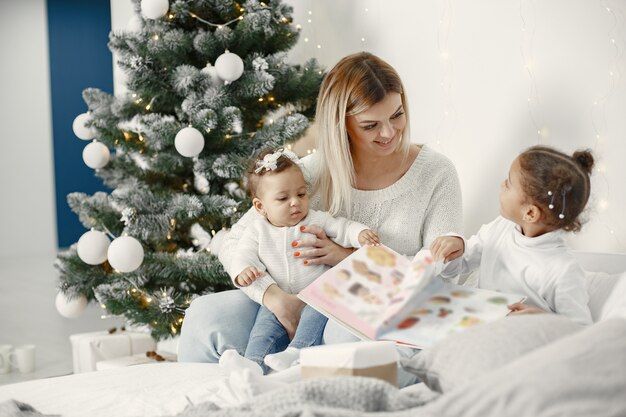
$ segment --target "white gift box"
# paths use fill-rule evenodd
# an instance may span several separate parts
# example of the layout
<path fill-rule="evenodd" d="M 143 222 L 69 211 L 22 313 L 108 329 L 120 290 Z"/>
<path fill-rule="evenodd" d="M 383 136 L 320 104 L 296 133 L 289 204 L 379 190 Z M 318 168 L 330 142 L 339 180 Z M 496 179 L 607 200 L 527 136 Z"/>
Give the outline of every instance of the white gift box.
<path fill-rule="evenodd" d="M 96 364 L 96 370 L 103 370 L 149 363 L 171 362 L 176 361 L 176 355 L 169 353 L 156 351 L 162 358 L 161 362 L 152 357 L 148 357 L 145 353 L 140 353 L 130 356 L 121 357 L 109 360 L 99 361 Z"/>
<path fill-rule="evenodd" d="M 319 346 L 302 349 L 300 355 L 301 372 L 302 378 L 313 378 L 325 376 L 359 376 L 380 378 L 394 385 L 398 385 L 397 368 L 398 354 L 394 342 L 375 341 L 373 342 L 359 342 Z"/>
<path fill-rule="evenodd" d="M 100 361 L 129 356 L 139 353 L 156 350 L 156 343 L 148 333 L 123 331 L 110 334 L 106 331 L 93 332 L 71 335 L 70 340 L 72 345 L 73 363 L 73 367 L 74 373 L 78 373 L 92 371 L 96 370 L 96 363 Z"/>

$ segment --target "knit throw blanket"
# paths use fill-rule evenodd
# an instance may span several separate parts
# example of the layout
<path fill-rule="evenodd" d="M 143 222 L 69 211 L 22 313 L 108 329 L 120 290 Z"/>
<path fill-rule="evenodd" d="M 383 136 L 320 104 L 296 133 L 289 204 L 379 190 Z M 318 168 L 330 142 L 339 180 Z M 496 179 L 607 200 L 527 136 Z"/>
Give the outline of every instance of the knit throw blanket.
<path fill-rule="evenodd" d="M 221 409 L 211 402 L 190 406 L 175 417 L 262 417 L 272 416 L 297 417 L 320 417 L 324 416 L 349 417 L 381 413 L 386 417 L 427 417 L 419 410 L 426 401 L 401 390 L 379 379 L 359 377 L 332 377 L 304 381 L 294 384 L 288 388 L 272 391 L 254 398 L 251 402 L 237 407 Z"/>
<path fill-rule="evenodd" d="M 357 416 L 414 417 L 431 417 L 435 416 L 421 407 L 428 401 L 399 390 L 395 387 L 379 379 L 358 377 L 333 377 L 310 380 L 297 383 L 287 388 L 276 390 L 254 398 L 251 402 L 237 407 L 221 408 L 211 402 L 189 406 L 175 417 L 306 417 L 352 417 Z M 59 417 L 40 413 L 27 404 L 11 400 L 0 403 L 0 417 Z"/>

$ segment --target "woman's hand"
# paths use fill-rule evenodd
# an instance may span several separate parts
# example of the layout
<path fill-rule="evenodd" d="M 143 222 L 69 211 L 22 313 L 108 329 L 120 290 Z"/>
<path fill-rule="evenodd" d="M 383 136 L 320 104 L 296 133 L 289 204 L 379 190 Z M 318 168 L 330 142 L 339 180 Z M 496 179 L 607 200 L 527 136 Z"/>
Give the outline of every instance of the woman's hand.
<path fill-rule="evenodd" d="M 290 341 L 293 339 L 296 330 L 299 323 L 300 317 L 305 304 L 294 295 L 286 293 L 275 284 L 271 284 L 267 289 L 263 296 L 263 305 L 269 309 L 276 317 L 283 326 L 287 332 Z"/>
<path fill-rule="evenodd" d="M 335 266 L 353 252 L 353 249 L 346 249 L 329 239 L 323 229 L 315 225 L 302 226 L 301 231 L 311 235 L 306 236 L 299 240 L 293 242 L 292 245 L 297 250 L 293 253 L 297 258 L 302 259 L 305 265 L 312 265 L 325 264 L 331 266 Z"/>
<path fill-rule="evenodd" d="M 511 311 L 510 315 L 533 314 L 538 314 L 547 313 L 546 311 L 538 307 L 533 306 L 522 303 L 515 303 L 507 306 Z"/>

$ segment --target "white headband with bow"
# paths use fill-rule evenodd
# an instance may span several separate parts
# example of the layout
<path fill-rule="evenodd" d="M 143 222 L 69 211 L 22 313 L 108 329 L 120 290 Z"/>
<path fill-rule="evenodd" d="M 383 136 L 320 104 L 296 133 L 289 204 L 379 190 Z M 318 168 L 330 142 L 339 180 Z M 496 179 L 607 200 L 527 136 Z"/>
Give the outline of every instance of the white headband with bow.
<path fill-rule="evenodd" d="M 284 156 L 288 158 L 294 162 L 294 163 L 299 164 L 299 160 L 296 154 L 292 151 L 281 148 L 274 152 L 275 153 L 265 155 L 262 160 L 256 161 L 256 168 L 254 172 L 258 174 L 264 169 L 267 171 L 274 171 L 277 167 L 277 162 L 280 156 Z"/>

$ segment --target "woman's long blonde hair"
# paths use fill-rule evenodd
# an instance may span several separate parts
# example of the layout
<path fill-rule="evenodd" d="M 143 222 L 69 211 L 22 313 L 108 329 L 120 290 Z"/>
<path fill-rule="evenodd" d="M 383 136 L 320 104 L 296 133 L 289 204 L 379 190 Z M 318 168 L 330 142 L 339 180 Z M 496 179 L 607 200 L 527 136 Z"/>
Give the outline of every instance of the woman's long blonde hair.
<path fill-rule="evenodd" d="M 337 63 L 325 77 L 321 85 L 316 108 L 316 123 L 318 130 L 316 145 L 319 161 L 317 176 L 313 188 L 313 193 L 320 193 L 322 209 L 329 211 L 332 215 L 342 214 L 351 217 L 352 189 L 356 184 L 355 173 L 346 126 L 346 117 L 361 113 L 383 100 L 388 93 L 399 93 L 406 116 L 406 125 L 403 132 L 399 149 L 406 158 L 410 144 L 408 105 L 400 77 L 393 67 L 375 55 L 365 52 L 361 52 L 347 56 Z"/>

